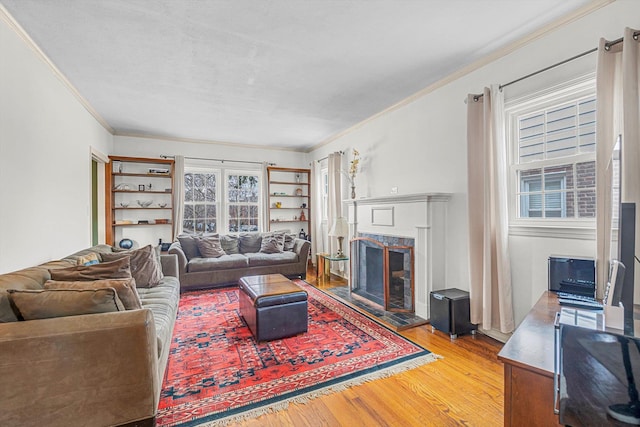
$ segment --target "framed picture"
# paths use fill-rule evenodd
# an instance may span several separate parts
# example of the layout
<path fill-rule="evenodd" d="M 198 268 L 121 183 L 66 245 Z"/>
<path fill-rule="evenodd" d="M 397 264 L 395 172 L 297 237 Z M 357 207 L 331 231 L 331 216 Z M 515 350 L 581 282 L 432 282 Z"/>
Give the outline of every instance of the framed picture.
<path fill-rule="evenodd" d="M 139 191 L 145 191 L 145 185 L 139 185 Z"/>

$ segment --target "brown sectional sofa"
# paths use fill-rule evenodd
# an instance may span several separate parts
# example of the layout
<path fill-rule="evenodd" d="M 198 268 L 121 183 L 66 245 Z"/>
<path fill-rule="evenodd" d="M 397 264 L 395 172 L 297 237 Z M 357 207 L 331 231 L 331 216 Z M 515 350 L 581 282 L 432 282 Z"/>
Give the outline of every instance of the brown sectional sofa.
<path fill-rule="evenodd" d="M 111 252 L 111 246 L 98 245 L 56 261 L 0 275 L 0 379 L 0 426 L 66 426 L 153 425 L 157 408 L 179 302 L 179 285 L 176 259 L 175 255 L 162 255 L 160 259 L 164 276 L 157 287 L 137 289 L 143 309 L 22 321 L 17 321 L 7 297 L 6 289 L 42 289 L 44 284 L 50 277 L 49 270 L 76 265 L 76 258 L 93 252 L 100 253 Z"/>
<path fill-rule="evenodd" d="M 260 252 L 262 238 L 273 233 L 256 233 L 242 233 L 238 236 L 224 235 L 220 236 L 222 247 L 227 253 L 218 257 L 203 257 L 201 253 L 191 245 L 186 246 L 188 241 L 179 236 L 177 241 L 171 244 L 168 253 L 177 255 L 181 290 L 197 289 L 237 284 L 239 279 L 245 276 L 273 274 L 279 273 L 289 278 L 305 278 L 310 247 L 310 242 L 289 234 L 283 252 L 273 253 L 266 253 Z"/>

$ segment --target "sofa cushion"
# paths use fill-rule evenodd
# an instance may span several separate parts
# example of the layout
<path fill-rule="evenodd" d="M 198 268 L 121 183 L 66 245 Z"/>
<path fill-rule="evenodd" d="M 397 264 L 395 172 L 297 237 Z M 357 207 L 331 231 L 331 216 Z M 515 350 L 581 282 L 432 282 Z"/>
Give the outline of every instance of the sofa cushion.
<path fill-rule="evenodd" d="M 105 261 L 114 261 L 130 256 L 131 274 L 135 281 L 137 287 L 152 287 L 157 285 L 162 278 L 162 272 L 159 260 L 155 250 L 150 244 L 142 248 L 134 250 L 112 253 L 103 253 L 101 258 Z"/>
<path fill-rule="evenodd" d="M 157 340 L 158 354 L 161 354 L 163 348 L 170 345 L 170 341 L 172 337 L 173 327 L 175 320 L 175 314 L 178 309 L 180 290 L 178 279 L 171 276 L 165 276 L 156 287 L 150 288 L 139 288 L 138 290 L 142 303 L 142 307 L 150 309 L 154 318 Z"/>
<path fill-rule="evenodd" d="M 295 252 L 291 252 L 285 251 L 286 252 L 274 253 L 270 254 L 264 253 L 252 253 L 246 254 L 246 259 L 247 257 L 249 267 L 260 266 L 283 264 L 293 263 L 298 261 L 298 256 Z"/>
<path fill-rule="evenodd" d="M 132 277 L 129 257 L 123 257 L 123 258 L 86 266 L 76 266 L 65 268 L 48 269 L 52 280 L 69 281 L 87 281 L 103 279 L 123 279 Z"/>
<path fill-rule="evenodd" d="M 261 246 L 259 252 L 264 253 L 278 253 L 283 252 L 284 248 L 285 233 L 280 233 L 274 232 L 272 233 L 267 233 L 262 236 Z"/>
<path fill-rule="evenodd" d="M 242 233 L 239 237 L 239 247 L 240 253 L 244 254 L 249 253 L 256 253 L 260 251 L 262 236 L 260 233 Z"/>
<path fill-rule="evenodd" d="M 115 279 L 88 281 L 58 281 L 50 280 L 44 283 L 44 289 L 89 289 L 114 288 L 117 294 L 124 306 L 127 310 L 142 308 L 140 298 L 136 290 L 135 279 L 132 278 L 128 279 Z"/>
<path fill-rule="evenodd" d="M 242 268 L 246 268 L 248 265 L 246 256 L 242 254 L 234 254 L 232 255 L 226 255 L 216 258 L 195 258 L 189 261 L 187 268 L 189 272 L 193 272 Z"/>
<path fill-rule="evenodd" d="M 239 241 L 238 236 L 234 235 L 221 235 L 220 238 L 221 245 L 226 254 L 230 255 L 235 254 L 240 254 L 239 247 Z"/>
<path fill-rule="evenodd" d="M 199 236 L 195 234 L 181 234 L 177 237 L 183 250 L 183 251 L 188 260 L 201 256 L 197 243 L 197 239 Z"/>
<path fill-rule="evenodd" d="M 17 310 L 21 318 L 25 320 L 31 320 L 89 314 L 124 311 L 125 309 L 114 288 L 101 288 L 99 289 L 67 289 L 45 290 L 8 290 L 9 297 L 12 304 Z"/>
<path fill-rule="evenodd" d="M 220 238 L 218 234 L 212 234 L 214 235 L 198 236 L 196 239 L 197 246 L 202 257 L 209 258 L 216 258 L 226 254 L 221 245 Z"/>

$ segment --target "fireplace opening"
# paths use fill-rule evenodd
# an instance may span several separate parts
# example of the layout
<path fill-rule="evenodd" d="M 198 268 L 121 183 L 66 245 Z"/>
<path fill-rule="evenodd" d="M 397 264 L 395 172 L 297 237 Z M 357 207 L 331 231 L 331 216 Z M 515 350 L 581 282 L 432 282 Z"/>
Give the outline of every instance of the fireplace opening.
<path fill-rule="evenodd" d="M 413 249 L 413 239 L 390 236 L 372 235 L 364 235 L 352 240 L 352 279 L 350 287 L 351 292 L 376 304 L 388 311 L 414 312 Z"/>

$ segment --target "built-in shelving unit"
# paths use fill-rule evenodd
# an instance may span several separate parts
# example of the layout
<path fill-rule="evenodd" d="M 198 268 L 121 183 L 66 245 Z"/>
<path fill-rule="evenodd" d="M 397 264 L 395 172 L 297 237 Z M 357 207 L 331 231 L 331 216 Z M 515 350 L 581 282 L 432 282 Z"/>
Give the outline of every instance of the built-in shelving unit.
<path fill-rule="evenodd" d="M 105 177 L 106 197 L 105 205 L 106 213 L 106 243 L 114 245 L 123 238 L 132 238 L 126 234 L 139 227 L 157 227 L 157 232 L 152 236 L 147 236 L 149 242 L 157 242 L 160 238 L 169 242 L 173 240 L 173 199 L 174 159 L 168 159 L 109 156 L 111 163 Z"/>
<path fill-rule="evenodd" d="M 268 167 L 269 200 L 268 201 L 268 213 L 269 231 L 287 229 L 298 234 L 302 231 L 307 237 L 310 232 L 311 204 L 311 178 L 309 169 L 274 167 Z"/>

